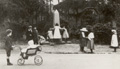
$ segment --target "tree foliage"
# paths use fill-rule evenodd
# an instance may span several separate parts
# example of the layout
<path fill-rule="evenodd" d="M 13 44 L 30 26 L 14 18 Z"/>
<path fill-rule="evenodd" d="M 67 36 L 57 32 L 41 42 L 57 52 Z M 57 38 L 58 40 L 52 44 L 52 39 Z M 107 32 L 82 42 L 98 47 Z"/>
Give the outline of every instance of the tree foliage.
<path fill-rule="evenodd" d="M 102 35 L 106 34 L 108 37 L 109 38 L 105 41 L 106 43 L 108 39 L 109 41 L 110 36 L 111 35 L 106 33 L 110 33 L 110 29 L 111 31 L 113 21 L 115 21 L 117 23 L 118 29 L 120 26 L 120 0 L 66 0 L 62 2 L 55 6 L 54 7 L 59 11 L 60 15 L 60 19 L 62 23 L 60 24 L 64 23 L 69 28 L 69 32 L 72 38 L 75 38 L 77 35 L 76 31 L 79 27 L 88 25 L 92 25 L 95 30 L 94 29 L 96 36 L 95 34 L 96 38 L 97 39 L 101 39 L 101 41 L 105 40 L 100 38 L 105 38 L 106 37 Z M 37 26 L 40 33 L 46 33 L 46 32 L 50 26 L 51 28 L 52 22 L 52 13 L 49 13 L 49 6 L 44 3 L 44 0 L 0 0 L 0 20 L 0 25 L 8 28 L 12 28 L 15 33 L 14 35 L 15 39 L 22 37 L 23 33 L 24 35 L 25 30 L 29 24 L 30 25 Z M 99 38 L 99 35 L 104 37 L 101 37 Z M 101 34 L 102 33 L 104 34 Z"/>
<path fill-rule="evenodd" d="M 48 11 L 47 6 L 44 2 L 43 0 L 0 0 L 0 11 L 1 9 L 0 16 L 3 18 L 0 18 L 1 21 L 2 19 L 1 24 L 6 25 L 3 27 L 10 28 L 12 29 L 14 33 L 13 35 L 14 39 L 19 40 L 25 32 L 27 28 L 28 25 L 38 26 L 42 26 L 41 27 L 37 29 L 39 30 L 44 29 L 47 20 L 49 15 Z"/>
<path fill-rule="evenodd" d="M 94 29 L 95 33 L 96 39 L 99 39 L 100 41 L 104 40 L 103 41 L 105 40 L 104 38 L 106 38 L 106 40 L 105 43 L 109 43 L 106 41 L 110 40 L 111 34 L 107 34 L 107 33 L 111 33 L 111 31 L 110 31 L 112 27 L 113 23 L 113 21 L 117 23 L 117 27 L 118 26 L 120 21 L 119 22 L 120 18 L 119 20 L 120 16 L 119 17 L 120 12 L 120 1 L 118 0 L 66 0 L 64 1 L 59 4 L 55 6 L 59 11 L 61 16 L 61 19 L 65 21 L 69 24 L 70 28 L 74 28 L 70 30 L 73 32 L 71 33 L 76 33 L 74 32 L 80 27 L 78 26 L 83 26 L 92 25 L 95 30 Z M 76 34 L 71 35 L 74 36 L 72 35 L 76 36 Z M 107 35 L 107 37 L 106 37 L 103 35 Z M 98 38 L 101 36 L 102 36 L 104 37 Z M 100 35 L 98 34 L 103 33 Z M 73 29 L 74 31 L 72 31 Z"/>

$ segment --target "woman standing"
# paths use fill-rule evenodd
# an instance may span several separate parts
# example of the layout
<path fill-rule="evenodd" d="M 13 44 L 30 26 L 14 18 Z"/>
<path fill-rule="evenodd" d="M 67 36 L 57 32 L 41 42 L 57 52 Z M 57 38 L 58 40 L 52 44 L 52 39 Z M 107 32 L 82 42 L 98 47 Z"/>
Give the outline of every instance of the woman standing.
<path fill-rule="evenodd" d="M 88 30 L 89 33 L 87 39 L 88 37 L 88 41 L 87 46 L 89 50 L 90 48 L 91 53 L 95 53 L 93 52 L 94 48 L 94 35 L 92 27 L 90 26 Z"/>
<path fill-rule="evenodd" d="M 118 43 L 117 32 L 114 28 L 112 31 L 112 33 L 113 33 L 111 41 L 111 47 L 114 48 L 114 52 L 116 52 L 116 50 L 118 47 Z"/>

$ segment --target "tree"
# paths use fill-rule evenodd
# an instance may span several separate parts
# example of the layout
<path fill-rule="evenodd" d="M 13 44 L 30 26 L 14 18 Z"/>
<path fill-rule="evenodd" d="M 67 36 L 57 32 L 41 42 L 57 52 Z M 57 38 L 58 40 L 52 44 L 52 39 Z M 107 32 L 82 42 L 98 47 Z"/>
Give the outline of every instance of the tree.
<path fill-rule="evenodd" d="M 45 22 L 44 25 L 43 24 L 41 28 L 43 28 L 43 30 L 46 24 L 47 18 L 49 15 L 47 7 L 43 0 L 5 0 L 3 1 L 1 0 L 0 4 L 0 8 L 1 12 L 0 11 L 0 16 L 4 18 L 0 19 L 3 20 L 8 21 L 6 22 L 10 25 L 7 27 L 13 29 L 14 34 L 13 34 L 15 39 L 19 39 L 18 40 L 21 38 L 25 31 L 28 25 L 32 25 L 35 26 L 33 25 L 37 26 L 42 23 Z M 5 24 L 4 21 L 3 23 Z"/>
<path fill-rule="evenodd" d="M 118 0 L 66 0 L 56 6 L 56 7 L 60 12 L 62 17 L 63 16 L 65 15 L 65 17 L 69 17 L 69 18 L 73 17 L 77 20 L 76 21 L 77 24 L 78 19 L 82 19 L 80 17 L 84 15 L 82 14 L 86 15 L 86 12 L 90 13 L 90 15 L 90 16 L 94 16 L 95 15 L 91 15 L 91 14 L 96 13 L 97 13 L 98 16 L 96 16 L 98 18 L 98 22 L 100 23 L 103 22 L 101 23 L 107 22 L 111 22 L 111 20 L 113 20 L 119 17 L 116 17 L 118 13 L 119 5 L 120 1 Z"/>
<path fill-rule="evenodd" d="M 80 19 L 82 22 L 83 18 L 84 20 L 86 19 L 87 21 L 87 19 L 82 17 L 85 17 L 83 16 L 87 14 L 88 15 L 87 13 L 91 14 L 88 16 L 93 15 L 91 16 L 98 15 L 98 10 L 97 12 L 96 5 L 99 3 L 95 0 L 88 1 L 82 0 L 66 0 L 64 1 L 56 6 L 55 6 L 59 11 L 61 15 L 62 17 L 63 16 L 69 19 L 69 18 L 73 18 L 73 21 L 74 19 L 76 24 L 74 25 L 78 26 L 78 23 Z M 91 19 L 91 17 L 86 17 L 89 18 Z M 64 17 L 60 18 L 62 19 Z M 94 13 L 96 14 L 93 14 Z"/>
<path fill-rule="evenodd" d="M 118 0 L 66 0 L 64 1 L 59 4 L 55 6 L 59 11 L 61 16 L 60 16 L 62 20 L 64 20 L 68 22 L 69 24 L 70 25 L 74 27 L 73 29 L 75 30 L 73 31 L 76 31 L 76 29 L 75 28 L 77 28 L 79 28 L 76 26 L 93 25 L 91 26 L 95 27 L 95 31 L 95 33 L 100 34 L 101 32 L 104 33 L 108 35 L 108 38 L 110 38 L 110 34 L 108 34 L 106 33 L 110 33 L 110 31 L 112 27 L 113 24 L 113 22 L 115 26 L 116 24 L 115 25 L 116 22 L 120 22 L 119 19 L 120 21 L 120 15 L 119 17 L 120 11 L 120 1 Z M 103 29 L 101 29 L 100 30 L 97 28 L 96 27 L 98 27 L 99 25 L 99 28 L 101 28 L 102 25 L 102 28 L 105 28 Z M 120 25 L 119 23 L 116 23 L 119 25 Z M 109 28 L 107 27 L 109 24 Z M 76 33 L 75 32 L 72 32 L 72 33 Z M 71 27 L 69 27 L 71 28 L 73 27 Z M 103 33 L 102 35 L 104 35 Z M 104 36 L 103 38 L 105 38 Z M 81 23 L 78 23 L 79 22 Z"/>
<path fill-rule="evenodd" d="M 9 15 L 11 19 L 15 20 L 19 20 L 20 18 L 27 21 L 31 24 L 33 24 L 33 20 L 36 19 L 38 19 L 36 18 L 40 16 L 39 15 L 43 14 L 44 16 L 46 12 L 47 13 L 46 7 L 43 1 L 44 0 L 10 0 L 9 4 L 7 5 L 10 6 L 6 9 L 11 11 L 7 12 L 11 14 L 7 14 Z"/>

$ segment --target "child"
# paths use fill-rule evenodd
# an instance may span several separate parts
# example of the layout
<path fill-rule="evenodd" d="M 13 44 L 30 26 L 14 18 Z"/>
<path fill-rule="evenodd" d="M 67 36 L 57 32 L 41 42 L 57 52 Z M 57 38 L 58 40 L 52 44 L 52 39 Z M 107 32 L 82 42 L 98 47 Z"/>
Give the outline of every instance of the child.
<path fill-rule="evenodd" d="M 55 31 L 54 29 L 54 33 L 53 37 L 55 42 L 58 43 L 59 43 L 62 38 L 60 31 L 61 28 L 57 22 L 54 27 Z"/>
<path fill-rule="evenodd" d="M 92 50 L 91 51 L 91 53 L 93 53 L 94 45 L 94 33 L 92 32 L 90 32 L 88 36 L 88 49 Z"/>
<path fill-rule="evenodd" d="M 33 39 L 33 33 L 32 26 L 29 26 L 28 30 L 26 32 L 26 40 L 28 41 Z"/>
<path fill-rule="evenodd" d="M 80 36 L 79 34 L 80 39 L 79 37 L 80 45 L 80 51 L 86 53 L 86 51 L 84 49 L 87 44 L 87 40 L 85 34 L 85 33 L 89 31 L 84 27 L 80 29 L 80 34 L 79 32 Z"/>
<path fill-rule="evenodd" d="M 38 41 L 40 45 L 43 45 L 43 42 L 44 44 L 46 40 L 42 35 L 38 35 L 39 41 Z"/>
<path fill-rule="evenodd" d="M 11 29 L 7 29 L 6 31 L 5 44 L 5 48 L 7 56 L 7 65 L 14 65 L 10 62 L 11 50 L 13 50 L 12 45 L 12 41 L 10 37 L 11 35 L 12 37 L 12 30 Z"/>
<path fill-rule="evenodd" d="M 111 41 L 111 47 L 114 48 L 114 52 L 116 52 L 116 50 L 118 47 L 118 43 L 117 32 L 114 28 L 112 31 L 113 33 Z"/>
<path fill-rule="evenodd" d="M 67 29 L 66 30 L 65 26 L 63 26 L 64 31 L 63 34 L 63 38 L 65 41 L 66 42 L 68 41 L 66 40 L 70 37 L 69 36 Z"/>
<path fill-rule="evenodd" d="M 93 53 L 95 52 L 93 52 L 94 48 L 94 37 L 93 28 L 90 26 L 88 26 L 88 31 L 89 33 L 87 39 L 88 37 L 88 41 L 87 45 L 88 49 L 90 49 L 92 54 Z"/>
<path fill-rule="evenodd" d="M 47 33 L 48 38 L 51 43 L 53 40 L 53 33 L 52 28 L 50 28 Z"/>
<path fill-rule="evenodd" d="M 34 44 L 36 44 L 37 46 L 38 42 L 38 31 L 36 27 L 34 27 L 33 30 L 33 38 Z"/>

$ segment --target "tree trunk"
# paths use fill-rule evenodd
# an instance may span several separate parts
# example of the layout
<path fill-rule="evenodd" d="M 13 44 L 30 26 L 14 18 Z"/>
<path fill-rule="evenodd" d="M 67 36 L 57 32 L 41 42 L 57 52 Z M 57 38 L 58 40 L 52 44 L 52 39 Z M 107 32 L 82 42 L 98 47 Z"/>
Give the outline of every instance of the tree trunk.
<path fill-rule="evenodd" d="M 50 8 L 49 9 L 51 14 L 51 7 L 52 9 L 51 4 L 51 0 L 50 1 Z"/>
<path fill-rule="evenodd" d="M 78 9 L 76 9 L 75 20 L 76 18 L 76 28 L 77 26 L 78 22 L 77 24 L 78 20 Z"/>
<path fill-rule="evenodd" d="M 76 15 L 76 26 L 77 28 L 78 17 Z"/>
<path fill-rule="evenodd" d="M 35 17 L 36 24 L 37 26 L 37 17 L 38 19 L 37 15 L 37 11 L 36 14 L 36 19 Z"/>
<path fill-rule="evenodd" d="M 30 16 L 29 21 L 29 25 L 32 25 L 33 21 L 32 16 Z"/>

